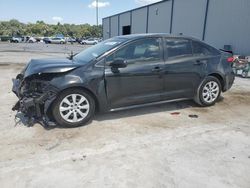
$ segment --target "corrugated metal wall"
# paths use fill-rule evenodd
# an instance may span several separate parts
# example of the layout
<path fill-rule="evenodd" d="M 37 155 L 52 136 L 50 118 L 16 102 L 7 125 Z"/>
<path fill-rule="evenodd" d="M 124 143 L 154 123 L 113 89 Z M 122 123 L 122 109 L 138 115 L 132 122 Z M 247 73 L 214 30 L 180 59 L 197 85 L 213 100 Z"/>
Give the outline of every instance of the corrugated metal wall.
<path fill-rule="evenodd" d="M 171 1 L 167 1 L 162 3 L 153 5 L 149 7 L 148 23 L 148 32 L 151 33 L 160 33 L 158 32 L 165 33 L 169 33 L 170 29 L 171 15 L 171 11 L 172 3 Z"/>
<path fill-rule="evenodd" d="M 142 9 L 138 9 L 134 11 L 132 11 L 132 25 L 131 30 L 132 34 L 137 33 L 146 33 L 147 21 L 147 8 L 140 8 Z"/>
<path fill-rule="evenodd" d="M 172 32 L 176 34 L 182 33 L 186 35 L 192 36 L 197 38 L 202 39 L 203 35 L 204 22 L 205 18 L 206 4 L 207 0 L 175 0 L 174 2 L 173 15 L 173 19 Z"/>
<path fill-rule="evenodd" d="M 132 24 L 130 22 L 131 20 L 130 19 L 131 13 L 129 12 L 125 13 L 120 15 L 120 23 L 119 30 L 119 34 L 122 35 L 122 29 L 124 26 L 128 26 Z"/>
<path fill-rule="evenodd" d="M 119 14 L 108 18 L 103 18 L 103 30 L 104 40 L 110 37 L 108 33 L 109 28 L 111 25 L 111 37 L 120 34 L 121 36 L 123 26 L 131 25 L 131 33 L 172 33 L 177 34 L 182 33 L 203 40 L 217 48 L 223 48 L 224 45 L 231 45 L 235 53 L 246 55 L 250 55 L 250 0 L 167 0 L 161 2 L 146 6 Z M 111 23 L 108 22 L 110 18 Z"/>
<path fill-rule="evenodd" d="M 209 0 L 208 12 L 207 23 L 205 34 L 205 41 L 210 44 L 219 48 L 223 48 L 223 45 L 228 45 L 226 44 L 232 45 L 234 51 L 241 54 L 246 55 L 250 55 L 250 0 Z"/>
<path fill-rule="evenodd" d="M 105 18 L 104 20 L 103 18 L 103 24 L 102 22 L 103 26 L 103 38 L 106 39 L 110 38 L 109 33 L 110 32 L 109 29 L 110 29 L 109 26 L 110 22 L 109 21 L 110 19 L 109 18 Z"/>
<path fill-rule="evenodd" d="M 118 36 L 118 16 L 112 16 L 110 20 L 111 22 L 111 37 Z"/>

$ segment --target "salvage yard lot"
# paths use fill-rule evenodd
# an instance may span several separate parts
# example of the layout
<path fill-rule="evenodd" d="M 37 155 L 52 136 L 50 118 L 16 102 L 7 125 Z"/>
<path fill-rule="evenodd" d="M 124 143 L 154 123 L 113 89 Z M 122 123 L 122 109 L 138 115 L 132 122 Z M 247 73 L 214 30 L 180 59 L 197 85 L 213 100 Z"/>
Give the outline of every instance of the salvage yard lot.
<path fill-rule="evenodd" d="M 46 58 L 61 57 L 65 57 L 69 56 L 73 51 L 74 54 L 80 52 L 89 46 L 77 44 L 71 45 L 72 44 L 60 45 L 53 44 L 35 43 L 30 44 L 28 43 L 11 43 L 5 42 L 7 43 L 0 43 L 0 63 L 27 63 L 30 59 L 35 58 Z"/>
<path fill-rule="evenodd" d="M 91 123 L 83 127 L 71 129 L 63 129 L 59 128 L 47 129 L 37 124 L 29 128 L 20 122 L 15 124 L 15 113 L 10 110 L 17 99 L 11 91 L 11 80 L 31 57 L 64 57 L 72 51 L 76 53 L 84 49 L 84 46 L 76 45 L 15 44 L 0 43 L 0 120 L 0 187 L 158 187 L 216 187 L 220 188 L 227 187 L 250 187 L 250 104 L 250 79 L 237 78 L 233 87 L 229 92 L 223 94 L 223 98 L 213 107 L 203 108 L 197 107 L 192 101 L 188 101 L 164 104 L 150 107 L 97 115 Z M 188 115 L 197 115 L 198 118 L 192 118 Z"/>

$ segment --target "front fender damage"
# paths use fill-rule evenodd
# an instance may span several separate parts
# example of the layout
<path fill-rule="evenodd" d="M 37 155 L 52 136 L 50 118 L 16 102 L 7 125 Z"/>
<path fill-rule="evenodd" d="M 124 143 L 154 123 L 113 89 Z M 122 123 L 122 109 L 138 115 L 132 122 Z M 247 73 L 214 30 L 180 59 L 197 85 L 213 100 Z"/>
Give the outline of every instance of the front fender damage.
<path fill-rule="evenodd" d="M 35 76 L 31 78 L 26 79 L 22 79 L 21 75 L 16 77 L 18 78 L 14 79 L 13 80 L 13 86 L 12 90 L 16 95 L 19 99 L 12 109 L 14 111 L 21 112 L 28 120 L 27 122 L 30 127 L 36 123 L 39 123 L 46 127 L 51 126 L 55 126 L 55 124 L 49 115 L 49 109 L 56 97 L 59 91 L 56 87 L 50 85 L 50 81 L 47 77 L 43 77 L 47 79 L 39 79 L 41 78 Z"/>

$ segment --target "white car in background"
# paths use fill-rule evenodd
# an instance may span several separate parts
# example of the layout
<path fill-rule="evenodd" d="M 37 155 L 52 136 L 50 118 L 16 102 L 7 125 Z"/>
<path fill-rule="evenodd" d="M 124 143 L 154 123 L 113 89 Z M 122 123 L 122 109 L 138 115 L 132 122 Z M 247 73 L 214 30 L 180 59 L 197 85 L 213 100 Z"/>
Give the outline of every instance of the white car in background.
<path fill-rule="evenodd" d="M 18 43 L 22 42 L 22 38 L 20 37 L 12 37 L 10 40 L 11 43 Z"/>
<path fill-rule="evenodd" d="M 28 43 L 34 43 L 38 41 L 34 38 L 34 37 L 30 37 L 28 41 Z"/>
<path fill-rule="evenodd" d="M 99 41 L 97 39 L 89 38 L 91 39 L 82 40 L 80 43 L 80 44 L 87 45 L 94 45 L 98 43 Z"/>
<path fill-rule="evenodd" d="M 53 44 L 66 44 L 66 42 L 64 38 L 50 38 L 48 42 L 48 43 Z"/>

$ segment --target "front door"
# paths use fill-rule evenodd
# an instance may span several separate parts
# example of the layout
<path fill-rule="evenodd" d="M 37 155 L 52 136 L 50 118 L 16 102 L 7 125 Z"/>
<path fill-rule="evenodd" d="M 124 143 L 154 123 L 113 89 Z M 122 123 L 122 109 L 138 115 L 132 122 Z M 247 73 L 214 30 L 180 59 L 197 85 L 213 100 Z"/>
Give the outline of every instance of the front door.
<path fill-rule="evenodd" d="M 116 108 L 123 107 L 140 104 L 151 102 L 155 102 L 161 100 L 161 95 L 163 91 L 163 69 L 164 65 L 163 56 L 162 42 L 161 38 L 147 38 L 134 41 L 122 47 L 106 58 L 105 73 L 106 86 L 107 90 L 107 94 L 111 109 L 112 108 Z M 112 69 L 110 63 L 117 59 L 121 59 L 125 61 L 127 66 L 124 68 L 120 68 L 116 70 Z"/>

